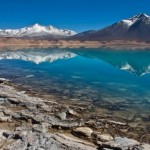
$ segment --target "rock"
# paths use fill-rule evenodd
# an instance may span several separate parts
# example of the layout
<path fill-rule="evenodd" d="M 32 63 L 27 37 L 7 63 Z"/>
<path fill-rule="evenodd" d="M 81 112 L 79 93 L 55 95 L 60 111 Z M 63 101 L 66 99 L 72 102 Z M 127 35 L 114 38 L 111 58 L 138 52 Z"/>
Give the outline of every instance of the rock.
<path fill-rule="evenodd" d="M 146 143 L 150 143 L 150 133 L 149 130 L 147 134 L 143 134 L 140 138 L 140 140 L 145 142 Z"/>
<path fill-rule="evenodd" d="M 128 124 L 121 122 L 111 120 L 106 121 L 111 124 L 123 126 L 126 126 Z"/>
<path fill-rule="evenodd" d="M 4 78 L 0 78 L 0 84 L 6 81 L 10 81 Z"/>
<path fill-rule="evenodd" d="M 7 134 L 6 135 L 5 137 L 5 133 L 9 132 L 7 131 L 8 130 L 4 130 L 0 129 L 0 143 L 2 140 L 6 140 L 4 139 L 7 138 L 9 135 L 9 133 Z"/>
<path fill-rule="evenodd" d="M 25 126 L 18 126 L 20 127 L 16 127 L 15 131 L 23 131 L 27 129 L 27 127 Z"/>
<path fill-rule="evenodd" d="M 125 138 L 119 137 L 115 137 L 114 140 L 107 142 L 101 142 L 103 143 L 99 142 L 100 146 L 100 147 L 105 148 L 122 149 L 120 150 L 130 150 L 131 149 L 132 150 L 134 147 L 139 146 L 140 146 L 140 143 L 138 141 L 124 137 Z"/>
<path fill-rule="evenodd" d="M 113 150 L 115 149 L 106 148 L 101 149 L 104 150 Z"/>
<path fill-rule="evenodd" d="M 45 115 L 44 118 L 44 122 L 48 123 L 52 125 L 52 127 L 56 127 L 56 128 L 60 127 L 64 129 L 69 129 L 70 128 L 77 127 L 81 124 L 83 124 L 80 120 L 76 121 L 72 120 L 74 121 L 70 120 L 61 120 L 57 117 L 56 117 L 53 115 Z"/>
<path fill-rule="evenodd" d="M 65 120 L 66 118 L 66 113 L 64 112 L 60 113 L 59 112 L 57 116 L 62 120 Z"/>
<path fill-rule="evenodd" d="M 41 132 L 47 132 L 50 125 L 46 123 L 42 123 L 41 125 L 37 124 L 34 124 L 32 127 L 34 131 Z"/>
<path fill-rule="evenodd" d="M 1 116 L 3 117 L 0 117 L 0 122 L 11 122 L 12 121 L 10 117 L 5 116 Z"/>
<path fill-rule="evenodd" d="M 92 138 L 97 139 L 97 135 L 102 133 L 100 132 L 93 131 L 92 134 Z"/>
<path fill-rule="evenodd" d="M 4 114 L 3 112 L 0 112 L 0 115 L 1 117 L 5 115 Z"/>
<path fill-rule="evenodd" d="M 62 143 L 67 146 L 67 149 L 74 150 L 95 150 L 97 149 L 95 145 L 91 143 L 84 141 L 83 141 L 79 139 L 77 139 L 71 136 L 60 134 L 55 134 L 55 138 L 56 140 L 61 142 Z"/>
<path fill-rule="evenodd" d="M 142 120 L 145 121 L 149 122 L 150 120 L 150 115 L 149 114 L 145 115 L 147 114 L 143 115 L 142 116 Z"/>
<path fill-rule="evenodd" d="M 150 150 L 150 144 L 143 143 L 141 146 L 142 148 L 142 150 Z"/>
<path fill-rule="evenodd" d="M 93 130 L 91 128 L 87 127 L 79 127 L 73 130 L 73 134 L 80 137 L 81 136 L 87 137 L 91 137 L 91 135 L 93 132 Z"/>
<path fill-rule="evenodd" d="M 129 123 L 128 125 L 133 128 L 136 128 L 138 124 L 139 123 L 132 122 L 134 123 Z"/>
<path fill-rule="evenodd" d="M 96 126 L 96 121 L 94 120 L 90 120 L 86 122 L 87 125 L 93 127 L 91 126 Z"/>
<path fill-rule="evenodd" d="M 6 139 L 7 138 L 9 137 L 10 133 L 11 132 L 5 131 L 4 130 L 3 135 Z"/>
<path fill-rule="evenodd" d="M 134 148 L 133 150 L 148 150 L 150 149 L 148 144 L 139 144 L 137 141 L 126 138 L 116 137 L 114 140 L 111 135 L 107 134 L 101 134 L 101 132 L 108 132 L 115 136 L 115 133 L 122 134 L 126 134 L 130 135 L 130 133 L 135 134 L 132 127 L 128 128 L 128 124 L 121 122 L 117 122 L 109 119 L 108 114 L 107 117 L 103 115 L 96 118 L 94 117 L 89 117 L 89 114 L 83 116 L 84 110 L 83 105 L 77 107 L 61 103 L 57 103 L 52 99 L 47 99 L 29 96 L 25 92 L 21 92 L 13 87 L 6 85 L 4 81 L 0 86 L 0 122 L 5 122 L 0 125 L 7 131 L 0 130 L 0 149 L 23 150 L 29 149 L 30 150 L 35 150 L 33 149 L 42 150 L 48 149 L 51 150 L 64 150 L 68 149 L 73 150 L 94 150 L 96 149 L 95 145 L 91 143 L 87 143 L 87 141 L 79 139 L 71 135 L 64 134 L 65 130 L 72 130 L 72 132 L 75 136 L 87 138 L 91 138 L 93 143 L 95 143 L 98 141 L 101 149 L 105 150 L 120 149 L 124 150 Z M 149 139 L 149 134 L 145 133 L 148 129 L 143 129 L 144 133 L 139 130 L 138 132 L 145 135 L 140 137 L 140 140 L 147 142 L 145 139 Z M 58 131 L 64 133 L 62 134 L 54 133 L 60 128 L 64 131 Z M 97 129 L 94 133 L 90 127 Z M 76 111 L 81 112 L 81 114 L 77 114 Z M 51 133 L 49 132 L 48 128 L 51 128 Z M 133 128 L 136 125 L 132 125 Z M 81 127 L 83 126 L 89 126 L 87 127 Z M 4 127 L 6 123 L 6 128 Z M 148 118 L 149 121 L 149 115 Z"/>
<path fill-rule="evenodd" d="M 22 142 L 23 141 L 19 139 L 14 142 L 6 146 L 5 149 L 14 150 L 26 150 L 27 148 L 27 147 L 26 143 Z"/>
<path fill-rule="evenodd" d="M 120 131 L 124 133 L 128 132 L 128 129 L 120 129 Z"/>
<path fill-rule="evenodd" d="M 78 114 L 73 110 L 69 108 L 68 111 L 69 114 L 74 116 L 78 116 Z"/>
<path fill-rule="evenodd" d="M 109 134 L 99 134 L 97 135 L 97 139 L 98 139 L 103 142 L 105 142 L 113 140 L 113 137 Z"/>
<path fill-rule="evenodd" d="M 28 150 L 26 149 L 32 150 L 36 150 L 34 149 L 41 150 L 46 150 L 44 149 L 53 150 L 90 150 L 96 150 L 96 146 L 94 144 L 78 140 L 77 139 L 70 136 L 70 137 L 66 135 L 58 134 L 45 133 L 33 132 L 29 132 L 24 134 L 23 132 L 19 132 L 21 133 L 19 134 L 15 132 L 11 134 L 15 136 L 11 136 L 11 139 L 10 137 L 7 145 L 5 145 L 5 149 L 16 150 Z"/>

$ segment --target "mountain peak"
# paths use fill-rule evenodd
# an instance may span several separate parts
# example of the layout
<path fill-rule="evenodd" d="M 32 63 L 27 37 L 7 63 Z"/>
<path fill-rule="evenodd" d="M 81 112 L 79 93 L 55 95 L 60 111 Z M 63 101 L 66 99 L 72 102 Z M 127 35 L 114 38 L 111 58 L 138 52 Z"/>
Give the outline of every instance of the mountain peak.
<path fill-rule="evenodd" d="M 35 32 L 38 31 L 36 32 L 45 31 L 45 27 L 37 23 L 33 25 L 29 27 L 28 26 L 28 30 L 30 27 L 30 30 L 34 30 Z"/>
<path fill-rule="evenodd" d="M 76 32 L 69 30 L 63 29 L 59 29 L 55 27 L 50 25 L 48 26 L 43 26 L 37 23 L 31 26 L 27 27 L 26 27 L 19 29 L 14 29 L 4 30 L 0 30 L 0 37 L 28 37 L 45 38 L 56 39 L 63 38 L 77 34 L 76 33 Z"/>
<path fill-rule="evenodd" d="M 149 16 L 145 13 L 141 13 L 137 15 L 139 18 L 144 17 L 150 17 L 150 16 Z"/>
<path fill-rule="evenodd" d="M 124 19 L 111 25 L 99 30 L 92 32 L 89 31 L 78 34 L 73 37 L 71 37 L 71 39 L 80 40 L 99 40 L 103 41 L 112 40 L 134 40 L 149 41 L 150 39 L 150 16 L 144 13 L 140 13 L 130 18 Z"/>
<path fill-rule="evenodd" d="M 150 16 L 146 15 L 148 14 L 142 13 L 140 13 L 128 19 L 125 19 L 120 22 L 122 22 L 128 26 L 129 27 L 134 24 L 137 20 L 148 18 L 150 17 Z"/>
<path fill-rule="evenodd" d="M 150 16 L 146 15 L 148 14 L 142 13 L 140 13 L 136 15 L 131 18 L 128 19 L 133 20 L 135 20 L 143 18 L 149 18 Z"/>
<path fill-rule="evenodd" d="M 36 27 L 42 26 L 38 23 L 36 23 L 31 26 Z"/>

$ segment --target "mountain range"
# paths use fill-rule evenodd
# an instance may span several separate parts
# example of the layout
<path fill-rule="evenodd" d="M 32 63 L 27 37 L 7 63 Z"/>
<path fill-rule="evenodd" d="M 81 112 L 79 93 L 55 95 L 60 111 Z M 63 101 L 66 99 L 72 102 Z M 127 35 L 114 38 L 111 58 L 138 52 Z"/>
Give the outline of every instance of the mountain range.
<path fill-rule="evenodd" d="M 109 26 L 99 30 L 93 30 L 82 32 L 77 34 L 75 31 L 64 29 L 59 29 L 53 26 L 42 26 L 38 24 L 36 24 L 32 26 L 26 27 L 19 29 L 10 29 L 0 30 L 0 37 L 6 37 L 25 38 L 29 38 L 48 39 L 50 40 L 57 39 L 76 40 L 81 41 L 85 40 L 86 41 L 102 41 L 121 40 L 127 40 L 146 41 L 150 41 L 150 18 L 147 14 L 141 13 L 139 14 L 127 19 L 124 19 Z"/>
<path fill-rule="evenodd" d="M 103 40 L 101 41 L 108 40 L 132 40 L 149 41 L 150 39 L 150 16 L 146 15 L 148 14 L 140 13 L 142 14 L 139 14 L 127 19 L 124 19 L 118 22 L 111 25 L 100 30 L 98 30 L 86 31 L 78 34 L 72 37 L 72 39 L 77 40 L 92 40 L 96 41 Z"/>
<path fill-rule="evenodd" d="M 53 26 L 43 26 L 36 23 L 37 24 L 31 25 L 33 26 L 26 27 L 19 29 L 12 29 L 0 30 L 0 37 L 11 37 L 20 38 L 24 37 L 28 38 L 26 37 L 35 38 L 50 38 L 55 39 L 64 38 L 70 36 L 72 36 L 76 34 L 77 33 L 71 30 L 63 29 L 59 29 Z"/>

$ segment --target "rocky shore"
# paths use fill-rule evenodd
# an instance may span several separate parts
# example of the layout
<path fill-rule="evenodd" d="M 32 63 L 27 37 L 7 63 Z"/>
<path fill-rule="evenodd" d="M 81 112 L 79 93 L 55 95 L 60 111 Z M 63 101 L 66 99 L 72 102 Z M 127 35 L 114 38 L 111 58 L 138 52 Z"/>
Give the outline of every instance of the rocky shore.
<path fill-rule="evenodd" d="M 120 122 L 109 119 L 108 115 L 101 116 L 88 113 L 88 107 L 84 104 L 75 104 L 59 101 L 53 97 L 49 98 L 44 98 L 36 96 L 31 93 L 28 93 L 22 89 L 17 85 L 12 84 L 11 82 L 4 79 L 0 79 L 0 149 L 5 150 L 59 150 L 97 150 L 95 149 L 104 150 L 150 150 L 150 146 L 149 142 L 139 141 L 135 139 L 131 139 L 126 132 L 132 132 L 132 128 L 125 122 Z"/>

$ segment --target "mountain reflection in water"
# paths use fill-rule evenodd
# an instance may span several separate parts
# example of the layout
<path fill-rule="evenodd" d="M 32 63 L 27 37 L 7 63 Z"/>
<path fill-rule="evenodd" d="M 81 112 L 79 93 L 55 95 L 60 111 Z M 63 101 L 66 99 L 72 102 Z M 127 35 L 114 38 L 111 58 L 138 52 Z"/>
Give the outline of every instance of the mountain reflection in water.
<path fill-rule="evenodd" d="M 126 112 L 134 111 L 136 114 L 140 112 L 139 116 L 146 113 L 149 113 L 150 107 L 150 50 L 124 50 L 124 51 L 105 49 L 85 49 L 79 48 L 81 49 L 30 49 L 14 51 L 6 51 L 0 52 L 0 77 L 9 79 L 13 82 L 18 83 L 31 88 L 38 91 L 42 93 L 53 94 L 62 98 L 67 99 L 81 101 L 87 101 L 92 102 L 93 107 L 101 107 L 110 110 L 126 110 Z"/>
<path fill-rule="evenodd" d="M 86 57 L 92 59 L 98 59 L 104 61 L 117 68 L 121 70 L 124 70 L 134 74 L 138 76 L 141 76 L 150 73 L 150 51 L 146 50 L 139 50 L 137 51 L 133 50 L 129 51 L 129 50 L 120 51 L 116 50 L 100 49 L 80 49 L 76 50 L 52 50 L 48 51 L 44 50 L 26 50 L 11 52 L 13 51 L 6 52 L 8 51 L 2 52 L 0 52 L 0 60 L 7 59 L 15 59 L 33 62 L 33 63 L 38 64 L 45 62 L 49 62 L 49 63 L 53 62 L 57 60 L 65 59 L 69 59 L 74 57 L 78 55 L 79 56 Z"/>

